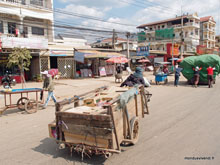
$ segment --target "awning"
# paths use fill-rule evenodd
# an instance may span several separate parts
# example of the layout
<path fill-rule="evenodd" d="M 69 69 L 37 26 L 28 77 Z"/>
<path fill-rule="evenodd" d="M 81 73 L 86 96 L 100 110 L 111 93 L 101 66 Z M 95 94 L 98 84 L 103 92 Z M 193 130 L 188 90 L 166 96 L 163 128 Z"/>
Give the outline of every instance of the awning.
<path fill-rule="evenodd" d="M 51 50 L 50 52 L 50 56 L 57 57 L 63 57 L 67 56 L 67 52 L 65 51 L 58 51 L 54 50 L 56 51 Z"/>
<path fill-rule="evenodd" d="M 85 58 L 105 58 L 120 57 L 125 57 L 125 55 L 119 53 L 113 52 L 104 52 L 93 50 L 81 50 L 77 51 L 83 53 Z"/>

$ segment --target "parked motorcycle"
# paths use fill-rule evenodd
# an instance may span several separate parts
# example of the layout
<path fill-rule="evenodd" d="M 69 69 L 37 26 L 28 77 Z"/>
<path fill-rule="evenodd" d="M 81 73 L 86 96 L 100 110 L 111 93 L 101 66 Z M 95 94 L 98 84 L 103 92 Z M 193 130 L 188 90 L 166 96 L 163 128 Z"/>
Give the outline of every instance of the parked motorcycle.
<path fill-rule="evenodd" d="M 16 84 L 16 80 L 13 78 L 12 78 L 11 74 L 10 76 L 8 71 L 6 71 L 6 73 L 3 78 L 2 77 L 1 83 L 5 89 L 11 88 L 12 84 L 14 87 Z"/>

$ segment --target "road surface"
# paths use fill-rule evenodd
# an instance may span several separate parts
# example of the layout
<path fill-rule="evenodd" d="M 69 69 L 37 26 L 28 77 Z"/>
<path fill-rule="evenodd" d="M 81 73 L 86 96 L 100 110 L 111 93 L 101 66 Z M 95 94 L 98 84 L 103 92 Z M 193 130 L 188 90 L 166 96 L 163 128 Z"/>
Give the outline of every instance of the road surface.
<path fill-rule="evenodd" d="M 153 95 L 150 104 L 150 115 L 141 120 L 141 132 L 139 142 L 134 146 L 128 147 L 124 147 L 122 154 L 115 154 L 108 159 L 96 155 L 92 159 L 86 158 L 82 161 L 80 156 L 76 152 L 71 156 L 68 149 L 59 150 L 57 145 L 53 140 L 48 137 L 48 124 L 55 119 L 53 101 L 47 109 L 39 111 L 34 114 L 24 114 L 16 110 L 8 110 L 0 119 L 0 164 L 7 165 L 39 165 L 50 165 L 88 164 L 99 164 L 142 165 L 146 164 L 153 165 L 183 165 L 187 164 L 200 165 L 220 165 L 220 142 L 219 144 L 220 134 L 219 130 L 220 122 L 220 79 L 217 79 L 217 83 L 214 87 L 210 89 L 206 86 L 201 86 L 197 88 L 193 88 L 185 84 L 183 79 L 179 87 L 174 87 L 171 82 L 167 85 L 152 86 L 149 90 Z M 66 80 L 56 86 L 56 95 L 61 100 L 65 97 L 74 94 L 79 94 L 103 85 L 113 85 L 114 78 L 101 78 L 103 79 L 70 80 Z M 27 85 L 30 87 L 37 84 L 31 83 Z M 0 97 L 0 104 L 3 105 L 3 99 Z"/>

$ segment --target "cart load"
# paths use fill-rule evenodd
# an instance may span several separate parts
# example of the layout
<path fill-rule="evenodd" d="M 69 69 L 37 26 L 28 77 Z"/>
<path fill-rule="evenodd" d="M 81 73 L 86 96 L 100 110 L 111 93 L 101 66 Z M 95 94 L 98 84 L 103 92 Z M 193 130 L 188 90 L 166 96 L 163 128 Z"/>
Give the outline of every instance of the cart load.
<path fill-rule="evenodd" d="M 203 55 L 199 56 L 194 56 L 185 58 L 180 64 L 181 67 L 184 68 L 182 72 L 183 76 L 189 81 L 193 80 L 194 72 L 192 68 L 194 68 L 197 66 L 202 67 L 202 69 L 200 72 L 200 83 L 206 83 L 208 82 L 207 77 L 207 71 L 206 69 L 210 66 L 215 67 L 214 74 L 214 79 L 220 72 L 220 57 L 217 55 Z"/>
<path fill-rule="evenodd" d="M 56 104 L 56 120 L 49 125 L 49 131 L 50 137 L 55 139 L 61 148 L 69 147 L 71 152 L 74 151 L 79 152 L 83 155 L 91 156 L 93 154 L 102 154 L 107 155 L 110 153 L 120 153 L 122 143 L 127 144 L 134 144 L 138 141 L 139 133 L 139 122 L 140 118 L 144 118 L 144 114 L 149 114 L 148 103 L 150 100 L 151 94 L 145 90 L 143 86 L 137 86 L 133 88 L 107 87 L 103 87 L 79 96 L 64 100 Z"/>

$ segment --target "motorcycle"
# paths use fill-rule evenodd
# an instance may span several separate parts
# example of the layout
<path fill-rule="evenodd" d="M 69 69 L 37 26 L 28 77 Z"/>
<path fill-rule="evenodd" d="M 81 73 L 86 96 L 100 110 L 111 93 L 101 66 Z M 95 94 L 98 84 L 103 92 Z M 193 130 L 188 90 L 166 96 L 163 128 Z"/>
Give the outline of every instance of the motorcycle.
<path fill-rule="evenodd" d="M 6 70 L 6 73 L 3 78 L 2 77 L 1 83 L 5 89 L 11 88 L 11 85 L 15 86 L 16 84 L 16 80 L 14 78 L 13 79 L 11 75 L 9 75 L 9 74 Z"/>

